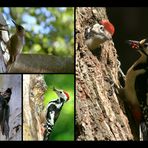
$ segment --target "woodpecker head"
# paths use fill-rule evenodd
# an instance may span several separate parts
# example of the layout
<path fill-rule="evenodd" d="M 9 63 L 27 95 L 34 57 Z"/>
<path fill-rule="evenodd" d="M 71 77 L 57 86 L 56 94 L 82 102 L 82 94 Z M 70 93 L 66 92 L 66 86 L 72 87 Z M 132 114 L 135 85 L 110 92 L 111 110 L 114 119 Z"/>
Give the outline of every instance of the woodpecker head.
<path fill-rule="evenodd" d="M 23 27 L 20 25 L 16 24 L 16 23 L 13 19 L 12 21 L 14 24 L 16 28 L 16 31 L 18 35 L 23 36 L 25 35 L 25 31 L 24 27 Z"/>
<path fill-rule="evenodd" d="M 8 88 L 5 92 L 11 94 L 12 92 L 12 88 Z"/>
<path fill-rule="evenodd" d="M 141 54 L 146 54 L 144 55 L 148 56 L 148 43 L 146 43 L 147 39 L 144 39 L 140 41 L 130 40 L 128 40 L 127 43 L 134 49 L 138 50 L 140 53 Z"/>
<path fill-rule="evenodd" d="M 89 49 L 93 49 L 96 48 L 101 44 L 108 40 L 112 39 L 112 37 L 114 33 L 115 30 L 113 25 L 107 20 L 100 20 L 102 21 L 98 21 L 100 22 L 95 24 L 91 27 L 87 27 L 85 30 L 85 34 L 86 44 L 87 45 Z"/>
<path fill-rule="evenodd" d="M 68 93 L 62 90 L 57 89 L 54 87 L 53 86 L 53 91 L 55 91 L 59 98 L 62 98 L 66 103 L 69 99 L 70 98 Z"/>
<path fill-rule="evenodd" d="M 105 30 L 109 32 L 111 35 L 112 37 L 115 31 L 115 29 L 112 23 L 111 23 L 107 20 L 102 20 L 98 22 L 100 23 L 99 24 L 103 25 Z"/>

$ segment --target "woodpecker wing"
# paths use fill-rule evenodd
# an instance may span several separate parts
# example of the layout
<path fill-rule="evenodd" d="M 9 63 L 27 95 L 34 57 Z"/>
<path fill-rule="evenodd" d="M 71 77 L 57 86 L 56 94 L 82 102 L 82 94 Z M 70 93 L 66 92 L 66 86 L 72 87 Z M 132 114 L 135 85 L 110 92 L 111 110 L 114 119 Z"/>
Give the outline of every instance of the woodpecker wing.
<path fill-rule="evenodd" d="M 135 86 L 136 94 L 140 104 L 141 104 L 141 110 L 143 115 L 142 120 L 140 125 L 140 129 L 142 134 L 141 137 L 142 135 L 143 140 L 148 140 L 148 59 L 145 63 L 141 63 L 135 66 L 134 69 L 134 70 L 138 70 L 143 69 L 145 70 L 145 73 L 138 76 L 137 77 L 135 82 Z"/>
<path fill-rule="evenodd" d="M 63 106 L 65 101 L 62 99 L 58 98 L 58 99 L 52 101 L 48 103 L 46 110 L 46 121 L 45 128 L 44 137 L 44 141 L 47 141 L 53 129 L 54 125 L 60 114 L 60 112 Z"/>

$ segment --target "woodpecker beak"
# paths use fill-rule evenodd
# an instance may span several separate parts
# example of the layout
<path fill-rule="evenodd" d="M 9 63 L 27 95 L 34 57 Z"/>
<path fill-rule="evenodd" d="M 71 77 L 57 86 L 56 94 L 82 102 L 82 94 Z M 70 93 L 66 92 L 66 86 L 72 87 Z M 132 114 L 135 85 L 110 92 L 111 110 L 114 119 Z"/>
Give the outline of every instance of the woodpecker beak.
<path fill-rule="evenodd" d="M 53 91 L 59 91 L 54 87 L 53 87 Z"/>
<path fill-rule="evenodd" d="M 17 28 L 17 26 L 18 26 L 14 20 L 12 18 L 11 20 Z"/>
<path fill-rule="evenodd" d="M 132 48 L 141 50 L 141 49 L 144 45 L 147 40 L 148 39 L 144 39 L 140 41 L 130 40 L 126 41 Z"/>
<path fill-rule="evenodd" d="M 142 39 L 141 41 L 129 40 L 126 42 L 134 49 L 135 49 L 141 53 L 146 54 L 144 55 L 148 56 L 147 52 L 144 50 L 147 50 L 148 48 L 148 43 L 146 43 L 147 39 Z"/>
<path fill-rule="evenodd" d="M 142 45 L 146 42 L 146 40 L 148 39 L 144 39 L 139 42 L 141 46 Z"/>

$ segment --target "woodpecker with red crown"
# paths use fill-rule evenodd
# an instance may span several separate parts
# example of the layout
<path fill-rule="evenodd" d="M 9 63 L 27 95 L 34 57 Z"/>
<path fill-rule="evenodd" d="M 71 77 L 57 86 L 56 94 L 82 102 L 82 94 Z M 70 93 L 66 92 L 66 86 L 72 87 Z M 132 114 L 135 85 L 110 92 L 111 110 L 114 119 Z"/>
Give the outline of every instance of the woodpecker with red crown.
<path fill-rule="evenodd" d="M 92 26 L 93 27 L 87 27 L 85 30 L 85 34 L 84 32 L 85 38 L 85 43 L 90 50 L 92 50 L 98 48 L 100 45 L 101 44 L 108 40 L 111 40 L 113 35 L 115 31 L 115 29 L 112 23 L 111 23 L 107 20 L 102 20 L 100 21 Z"/>
<path fill-rule="evenodd" d="M 58 118 L 60 114 L 62 108 L 65 102 L 67 102 L 69 99 L 69 94 L 66 92 L 62 90 L 56 89 L 54 86 L 53 91 L 57 94 L 58 98 L 54 100 L 49 102 L 46 108 L 45 107 L 41 115 L 41 122 L 43 126 L 43 128 L 41 129 L 43 133 L 44 138 L 43 139 L 44 141 L 48 141 L 49 139 L 49 137 Z"/>
<path fill-rule="evenodd" d="M 124 89 L 125 97 L 128 103 L 134 118 L 139 127 L 139 139 L 142 140 L 148 140 L 148 46 L 147 39 L 144 39 L 140 41 L 129 40 L 128 43 L 133 49 L 137 50 L 140 54 L 140 56 L 136 62 L 131 66 L 127 72 L 126 76 L 125 85 Z"/>

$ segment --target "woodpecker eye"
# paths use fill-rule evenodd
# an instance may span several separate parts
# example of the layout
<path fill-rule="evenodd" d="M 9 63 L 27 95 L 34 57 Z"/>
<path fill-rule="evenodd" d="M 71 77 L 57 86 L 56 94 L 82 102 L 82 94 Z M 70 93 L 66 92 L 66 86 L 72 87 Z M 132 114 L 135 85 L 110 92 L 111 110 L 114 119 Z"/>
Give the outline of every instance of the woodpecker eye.
<path fill-rule="evenodd" d="M 104 31 L 104 26 L 102 24 L 99 29 L 102 31 Z"/>
<path fill-rule="evenodd" d="M 147 48 L 148 47 L 148 43 L 146 43 L 142 46 L 145 48 Z"/>
<path fill-rule="evenodd" d="M 62 94 L 62 91 L 59 91 L 60 94 Z"/>
<path fill-rule="evenodd" d="M 20 31 L 24 29 L 23 27 L 19 25 L 18 27 L 18 31 Z"/>

